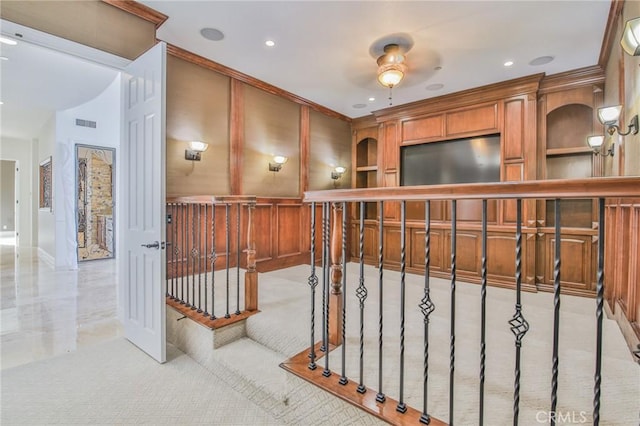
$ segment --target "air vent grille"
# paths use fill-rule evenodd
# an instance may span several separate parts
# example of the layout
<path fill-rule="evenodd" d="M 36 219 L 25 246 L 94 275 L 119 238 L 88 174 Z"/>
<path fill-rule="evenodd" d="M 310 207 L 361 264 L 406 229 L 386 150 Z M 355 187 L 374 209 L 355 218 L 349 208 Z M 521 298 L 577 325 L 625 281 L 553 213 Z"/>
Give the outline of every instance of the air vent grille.
<path fill-rule="evenodd" d="M 76 125 L 79 126 L 91 128 L 96 128 L 97 124 L 95 121 L 86 120 L 80 119 L 76 119 Z"/>

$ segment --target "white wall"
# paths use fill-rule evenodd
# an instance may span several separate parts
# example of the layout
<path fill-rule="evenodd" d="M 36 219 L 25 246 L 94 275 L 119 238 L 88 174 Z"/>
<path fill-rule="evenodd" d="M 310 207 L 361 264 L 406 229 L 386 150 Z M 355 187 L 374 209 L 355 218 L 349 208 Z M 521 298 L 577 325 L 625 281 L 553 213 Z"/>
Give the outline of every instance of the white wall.
<path fill-rule="evenodd" d="M 61 167 L 54 167 L 54 196 L 54 209 L 56 213 L 56 267 L 64 269 L 77 269 L 77 243 L 75 209 L 75 191 L 76 187 L 75 164 L 75 152 L 77 144 L 90 145 L 112 148 L 116 148 L 115 165 L 115 187 L 118 188 L 119 177 L 120 131 L 121 108 L 120 103 L 120 76 L 114 71 L 115 80 L 102 93 L 92 100 L 79 106 L 56 113 L 56 158 Z M 81 127 L 76 125 L 76 119 L 89 120 L 97 123 L 96 128 Z M 114 216 L 114 233 L 118 239 L 118 219 Z M 116 208 L 120 205 L 119 191 L 116 190 L 115 198 Z"/>
<path fill-rule="evenodd" d="M 34 181 L 33 162 L 33 145 L 31 141 L 19 139 L 7 138 L 0 138 L 0 159 L 17 161 L 17 166 L 19 170 L 17 174 L 18 184 L 18 201 L 17 216 L 19 239 L 19 245 L 24 247 L 37 246 L 37 235 L 33 232 L 34 224 L 32 211 L 38 207 L 33 204 L 33 192 L 37 190 L 37 180 Z M 37 178 L 37 169 L 35 177 Z"/>

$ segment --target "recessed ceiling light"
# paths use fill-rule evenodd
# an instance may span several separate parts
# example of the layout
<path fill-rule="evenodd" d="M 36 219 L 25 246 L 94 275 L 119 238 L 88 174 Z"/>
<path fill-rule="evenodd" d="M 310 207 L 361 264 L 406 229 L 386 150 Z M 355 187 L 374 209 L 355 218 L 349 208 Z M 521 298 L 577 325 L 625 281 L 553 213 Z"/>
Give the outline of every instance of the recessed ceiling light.
<path fill-rule="evenodd" d="M 9 60 L 9 58 L 5 56 L 0 56 L 0 60 L 5 60 L 3 61 Z"/>
<path fill-rule="evenodd" d="M 269 47 L 273 47 L 275 46 L 275 42 L 272 40 L 266 40 L 265 43 L 265 45 Z"/>
<path fill-rule="evenodd" d="M 536 58 L 529 62 L 529 65 L 535 66 L 544 65 L 554 60 L 554 56 L 543 56 Z"/>
<path fill-rule="evenodd" d="M 4 102 L 0 101 L 0 105 L 3 105 L 3 103 Z"/>
<path fill-rule="evenodd" d="M 9 45 L 16 45 L 17 43 L 18 42 L 12 39 L 0 36 L 0 43 L 3 43 Z"/>
<path fill-rule="evenodd" d="M 368 99 L 370 102 L 375 101 L 375 97 L 369 97 Z"/>
<path fill-rule="evenodd" d="M 442 89 L 444 86 L 444 84 L 439 83 L 435 83 L 427 86 L 426 85 L 426 90 L 429 90 L 434 91 Z"/>
<path fill-rule="evenodd" d="M 360 103 L 352 105 L 353 108 L 360 109 L 364 108 L 368 105 L 365 104 Z"/>
<path fill-rule="evenodd" d="M 503 65 L 506 67 L 510 67 L 515 63 L 512 61 L 506 61 Z"/>
<path fill-rule="evenodd" d="M 224 34 L 219 30 L 214 28 L 210 28 L 206 27 L 208 28 L 203 28 L 200 30 L 200 34 L 206 39 L 213 41 L 219 41 L 223 39 L 224 39 Z"/>

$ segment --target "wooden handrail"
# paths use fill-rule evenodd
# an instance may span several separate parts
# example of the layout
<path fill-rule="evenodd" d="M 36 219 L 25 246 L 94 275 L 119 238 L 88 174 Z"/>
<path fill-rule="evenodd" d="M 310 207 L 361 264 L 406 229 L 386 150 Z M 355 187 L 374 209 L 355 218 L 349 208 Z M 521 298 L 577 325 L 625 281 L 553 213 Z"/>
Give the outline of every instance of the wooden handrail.
<path fill-rule="evenodd" d="M 243 195 L 236 196 L 232 195 L 215 196 L 217 195 L 202 195 L 198 196 L 170 197 L 166 198 L 166 203 L 176 203 L 199 204 L 256 204 L 257 196 Z"/>
<path fill-rule="evenodd" d="M 635 198 L 640 197 L 640 177 L 613 177 L 578 179 L 541 180 L 533 181 L 439 185 L 412 186 L 358 189 L 342 189 L 305 192 L 304 202 L 382 201 L 397 200 L 426 200 L 491 199 L 537 199 L 570 198 L 575 199 L 603 197 L 608 198 Z"/>

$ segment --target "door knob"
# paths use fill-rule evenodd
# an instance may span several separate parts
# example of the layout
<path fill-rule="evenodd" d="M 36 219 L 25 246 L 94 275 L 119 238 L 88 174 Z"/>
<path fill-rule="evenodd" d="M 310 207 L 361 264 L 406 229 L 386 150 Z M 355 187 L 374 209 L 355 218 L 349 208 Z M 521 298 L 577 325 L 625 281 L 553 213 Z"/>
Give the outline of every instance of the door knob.
<path fill-rule="evenodd" d="M 140 245 L 143 247 L 150 248 L 152 248 L 159 249 L 160 245 L 161 244 L 157 241 L 153 242 L 155 243 L 145 244 Z"/>

